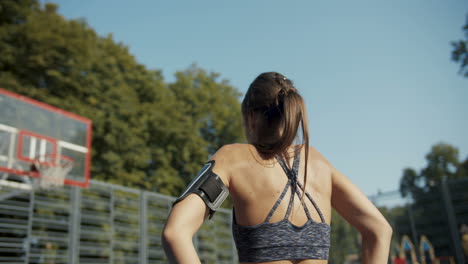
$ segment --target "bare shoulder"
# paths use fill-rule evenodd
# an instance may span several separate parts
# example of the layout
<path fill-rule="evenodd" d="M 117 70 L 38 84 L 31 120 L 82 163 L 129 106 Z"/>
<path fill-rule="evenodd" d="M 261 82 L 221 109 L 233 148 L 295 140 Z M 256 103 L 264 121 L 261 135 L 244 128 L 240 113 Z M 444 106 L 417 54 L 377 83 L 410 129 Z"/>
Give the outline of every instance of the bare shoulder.
<path fill-rule="evenodd" d="M 327 197 L 331 192 L 331 183 L 334 169 L 330 162 L 315 148 L 309 145 L 308 169 L 308 177 L 312 180 L 308 182 L 317 189 L 324 193 L 327 193 Z"/>
<path fill-rule="evenodd" d="M 223 164 L 228 163 L 232 163 L 232 161 L 238 159 L 239 157 L 243 157 L 243 155 L 249 151 L 249 144 L 244 144 L 237 143 L 233 144 L 230 144 L 224 145 L 210 158 L 218 163 L 222 163 Z"/>
<path fill-rule="evenodd" d="M 333 169 L 333 165 L 329 162 L 327 158 L 325 158 L 325 156 L 314 147 L 313 146 L 309 146 L 309 158 L 313 160 L 318 160 L 322 162 L 327 165 L 330 169 Z"/>
<path fill-rule="evenodd" d="M 215 165 L 214 169 L 215 173 L 219 175 L 227 186 L 229 186 L 233 170 L 237 167 L 236 165 L 240 163 L 244 159 L 248 156 L 251 150 L 251 145 L 247 144 L 241 144 L 238 143 L 234 144 L 228 144 L 221 147 L 210 159 L 215 161 Z"/>

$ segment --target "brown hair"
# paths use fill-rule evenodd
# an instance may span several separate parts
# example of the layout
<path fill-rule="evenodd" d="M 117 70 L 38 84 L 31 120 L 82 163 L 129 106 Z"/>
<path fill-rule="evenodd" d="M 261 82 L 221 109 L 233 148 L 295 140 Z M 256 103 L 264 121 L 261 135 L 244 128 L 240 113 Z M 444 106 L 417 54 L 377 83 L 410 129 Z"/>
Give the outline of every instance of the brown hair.
<path fill-rule="evenodd" d="M 264 158 L 271 158 L 278 154 L 285 158 L 290 158 L 288 149 L 298 137 L 299 127 L 301 127 L 302 143 L 305 150 L 305 168 L 304 189 L 307 176 L 307 165 L 309 150 L 309 143 L 307 119 L 305 105 L 303 99 L 294 86 L 291 80 L 276 72 L 267 72 L 259 75 L 251 84 L 242 102 L 242 112 L 246 129 L 246 135 L 248 140 Z"/>

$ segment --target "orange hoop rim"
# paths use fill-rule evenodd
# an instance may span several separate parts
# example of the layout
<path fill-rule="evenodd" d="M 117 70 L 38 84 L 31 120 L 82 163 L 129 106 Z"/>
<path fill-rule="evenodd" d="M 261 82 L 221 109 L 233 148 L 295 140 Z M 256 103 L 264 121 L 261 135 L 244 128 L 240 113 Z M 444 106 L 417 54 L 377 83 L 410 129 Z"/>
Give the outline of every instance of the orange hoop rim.
<path fill-rule="evenodd" d="M 34 159 L 34 165 L 42 167 L 60 167 L 61 164 L 57 164 L 57 161 L 65 161 L 68 163 L 67 164 L 71 165 L 75 162 L 74 161 L 71 157 L 65 155 L 53 154 L 47 154 L 43 155 L 40 155 Z M 51 158 L 51 161 L 49 161 L 49 158 Z M 41 161 L 42 158 L 45 161 Z M 35 169 L 40 169 L 38 168 L 37 168 Z M 63 166 L 62 166 L 61 167 L 65 167 Z"/>

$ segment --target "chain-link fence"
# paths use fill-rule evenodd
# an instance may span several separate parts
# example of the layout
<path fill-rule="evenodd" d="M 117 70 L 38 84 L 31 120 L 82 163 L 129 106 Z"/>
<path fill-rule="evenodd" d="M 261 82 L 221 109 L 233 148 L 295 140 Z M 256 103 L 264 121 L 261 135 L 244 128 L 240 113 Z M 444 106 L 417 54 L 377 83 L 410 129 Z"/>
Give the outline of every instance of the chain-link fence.
<path fill-rule="evenodd" d="M 161 231 L 174 198 L 160 194 L 138 190 L 96 181 L 92 181 L 89 188 L 84 189 L 68 186 L 52 191 L 27 191 L 4 187 L 0 188 L 0 263 L 142 263 L 167 263 L 161 244 Z M 444 182 L 426 193 L 410 199 L 403 199 L 398 191 L 381 193 L 369 197 L 381 210 L 393 226 L 394 232 L 390 263 L 396 263 L 403 258 L 406 263 L 468 263 L 468 179 Z M 210 220 L 206 222 L 193 240 L 203 263 L 238 263 L 230 228 L 232 217 L 231 211 L 222 209 Z"/>
<path fill-rule="evenodd" d="M 403 198 L 398 191 L 381 193 L 369 197 L 385 215 L 393 227 L 394 233 L 391 251 L 392 263 L 454 263 L 461 264 L 468 263 L 468 179 L 459 179 L 457 180 L 444 181 L 440 184 L 436 184 L 426 191 L 414 194 L 412 198 Z"/>
<path fill-rule="evenodd" d="M 69 263 L 167 263 L 161 244 L 161 231 L 174 198 L 159 194 L 95 181 L 91 181 L 90 187 L 85 189 L 67 186 L 53 191 L 27 191 L 4 187 L 0 191 L 0 263 L 46 263 L 50 264 Z M 205 223 L 194 239 L 195 245 L 204 263 L 236 263 L 237 257 L 230 230 L 232 216 L 229 210 L 220 209 L 211 220 Z"/>

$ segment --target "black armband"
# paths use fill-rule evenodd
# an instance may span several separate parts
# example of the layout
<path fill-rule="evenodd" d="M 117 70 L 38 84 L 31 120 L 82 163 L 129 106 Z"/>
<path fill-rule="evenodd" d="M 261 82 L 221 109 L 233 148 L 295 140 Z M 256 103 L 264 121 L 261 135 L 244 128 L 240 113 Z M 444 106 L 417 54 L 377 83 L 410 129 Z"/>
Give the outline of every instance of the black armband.
<path fill-rule="evenodd" d="M 201 197 L 210 210 L 209 217 L 211 219 L 215 212 L 222 204 L 229 194 L 229 190 L 224 184 L 219 176 L 212 171 L 213 166 L 214 168 L 215 161 L 213 160 L 205 164 L 202 169 L 197 175 L 190 183 L 187 188 L 178 199 L 174 202 L 174 205 L 182 200 L 187 196 L 192 193 L 194 193 Z"/>

